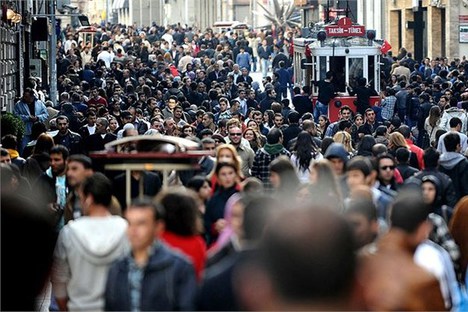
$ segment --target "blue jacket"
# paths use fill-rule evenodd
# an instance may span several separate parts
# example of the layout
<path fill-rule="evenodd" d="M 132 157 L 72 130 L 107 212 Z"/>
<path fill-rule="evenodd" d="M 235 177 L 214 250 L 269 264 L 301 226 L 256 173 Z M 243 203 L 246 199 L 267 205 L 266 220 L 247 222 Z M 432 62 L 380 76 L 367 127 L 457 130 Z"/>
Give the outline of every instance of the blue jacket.
<path fill-rule="evenodd" d="M 25 135 L 30 135 L 31 133 L 33 122 L 29 118 L 31 114 L 28 105 L 22 101 L 20 101 L 15 104 L 13 112 L 17 116 L 21 118 L 25 125 Z M 48 119 L 49 115 L 47 109 L 45 105 L 41 100 L 35 99 L 35 115 L 38 119 L 39 122 L 44 122 Z"/>
<path fill-rule="evenodd" d="M 162 311 L 195 310 L 195 298 L 197 286 L 194 268 L 189 261 L 182 256 L 172 251 L 162 243 L 158 243 L 155 247 L 153 252 L 144 271 L 141 288 L 141 292 L 140 311 Z M 110 311 L 131 311 L 130 299 L 129 270 L 129 256 L 115 262 L 109 270 L 105 293 L 105 310 Z"/>

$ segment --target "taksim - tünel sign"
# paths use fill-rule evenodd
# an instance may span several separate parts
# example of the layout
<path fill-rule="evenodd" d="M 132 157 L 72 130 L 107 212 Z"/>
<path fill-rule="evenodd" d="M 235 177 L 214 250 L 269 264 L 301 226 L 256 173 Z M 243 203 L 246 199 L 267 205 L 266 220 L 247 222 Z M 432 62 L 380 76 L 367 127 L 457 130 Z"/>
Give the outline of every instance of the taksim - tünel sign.
<path fill-rule="evenodd" d="M 351 19 L 347 17 L 345 17 L 340 19 L 336 25 L 329 25 L 325 27 L 325 30 L 328 37 L 337 37 L 358 36 L 365 36 L 365 27 L 361 25 L 353 25 Z"/>

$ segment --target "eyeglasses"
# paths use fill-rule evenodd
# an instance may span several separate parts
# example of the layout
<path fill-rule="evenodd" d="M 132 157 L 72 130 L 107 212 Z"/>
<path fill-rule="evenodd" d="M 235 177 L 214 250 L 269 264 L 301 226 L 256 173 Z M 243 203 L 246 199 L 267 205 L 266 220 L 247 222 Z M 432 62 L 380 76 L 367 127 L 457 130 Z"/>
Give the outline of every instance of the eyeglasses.
<path fill-rule="evenodd" d="M 243 134 L 239 133 L 229 133 L 230 136 L 240 136 Z"/>
<path fill-rule="evenodd" d="M 394 170 L 395 168 L 395 166 L 384 166 L 380 167 L 380 169 L 385 171 L 388 170 Z"/>

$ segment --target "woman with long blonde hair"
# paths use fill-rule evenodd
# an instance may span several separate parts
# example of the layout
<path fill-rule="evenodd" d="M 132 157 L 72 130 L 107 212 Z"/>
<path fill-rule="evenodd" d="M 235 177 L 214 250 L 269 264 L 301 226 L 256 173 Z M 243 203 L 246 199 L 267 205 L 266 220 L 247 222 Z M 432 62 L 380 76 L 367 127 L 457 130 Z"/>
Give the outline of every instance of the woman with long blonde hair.
<path fill-rule="evenodd" d="M 398 148 L 405 148 L 409 150 L 410 152 L 410 160 L 409 164 L 413 167 L 420 170 L 418 161 L 417 156 L 416 154 L 411 152 L 409 148 L 409 146 L 404 137 L 401 133 L 397 132 L 394 132 L 389 135 L 388 150 L 388 152 L 394 157 L 396 157 L 396 152 Z"/>
<path fill-rule="evenodd" d="M 338 131 L 333 137 L 334 142 L 336 143 L 340 143 L 344 146 L 346 151 L 351 155 L 354 155 L 355 151 L 352 145 L 352 138 L 350 134 L 348 132 L 344 131 Z"/>

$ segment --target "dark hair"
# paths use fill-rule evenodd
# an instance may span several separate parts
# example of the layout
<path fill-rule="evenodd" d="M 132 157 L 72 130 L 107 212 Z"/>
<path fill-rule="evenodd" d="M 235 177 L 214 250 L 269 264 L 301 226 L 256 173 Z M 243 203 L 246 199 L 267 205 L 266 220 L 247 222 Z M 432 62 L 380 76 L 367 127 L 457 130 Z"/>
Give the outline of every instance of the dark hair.
<path fill-rule="evenodd" d="M 395 201 L 391 210 L 390 218 L 391 222 L 391 226 L 397 228 L 401 229 L 408 233 L 413 233 L 419 226 L 422 223 L 426 220 L 430 211 L 430 207 L 424 203 L 420 193 L 414 192 L 402 194 Z"/>
<path fill-rule="evenodd" d="M 85 169 L 92 169 L 92 160 L 88 156 L 81 154 L 73 154 L 75 155 L 71 155 L 68 159 L 68 162 L 72 162 L 72 161 L 81 163 Z"/>
<path fill-rule="evenodd" d="M 454 118 L 451 118 L 449 122 L 450 128 L 454 128 L 457 127 L 457 126 L 462 124 L 462 123 L 461 119 L 457 117 L 452 117 Z"/>
<path fill-rule="evenodd" d="M 406 164 L 409 162 L 410 156 L 411 155 L 409 150 L 407 148 L 403 147 L 400 147 L 396 150 L 395 155 L 398 162 L 399 163 Z"/>
<path fill-rule="evenodd" d="M 457 147 L 460 143 L 460 136 L 456 133 L 450 132 L 452 133 L 448 133 L 444 138 L 444 142 L 447 152 L 455 152 Z"/>
<path fill-rule="evenodd" d="M 262 238 L 266 227 L 268 222 L 269 216 L 276 207 L 275 201 L 271 197 L 260 195 L 262 196 L 248 197 L 242 200 L 245 204 L 243 216 L 243 221 L 242 225 L 244 233 L 244 239 L 251 241 L 256 241 Z"/>
<path fill-rule="evenodd" d="M 294 167 L 290 161 L 289 157 L 283 155 L 274 159 L 270 164 L 269 168 L 271 172 L 277 173 L 280 177 L 280 184 L 279 188 L 282 190 L 289 189 L 287 190 L 294 189 L 298 186 L 299 182 L 296 172 Z"/>
<path fill-rule="evenodd" d="M 196 175 L 189 180 L 187 184 L 187 188 L 194 190 L 192 191 L 198 192 L 204 184 L 206 182 L 209 184 L 211 184 L 209 180 L 206 179 L 206 177 L 200 175 Z"/>
<path fill-rule="evenodd" d="M 329 146 L 334 143 L 334 142 L 333 138 L 329 137 L 325 137 L 322 141 L 321 146 L 321 150 L 322 154 L 325 154 Z"/>
<path fill-rule="evenodd" d="M 54 145 L 50 150 L 49 154 L 61 154 L 62 156 L 64 161 L 66 161 L 69 155 L 69 151 L 66 146 L 60 145 Z"/>
<path fill-rule="evenodd" d="M 238 168 L 233 163 L 223 162 L 219 162 L 221 163 L 217 163 L 215 169 L 215 174 L 218 175 L 220 171 L 223 167 L 229 167 L 233 169 L 236 173 L 238 172 Z"/>
<path fill-rule="evenodd" d="M 155 221 L 164 220 L 165 216 L 165 212 L 161 205 L 156 202 L 155 201 L 148 197 L 145 197 L 141 198 L 135 199 L 127 209 L 149 209 L 153 211 L 153 220 Z"/>
<path fill-rule="evenodd" d="M 279 143 L 280 139 L 283 135 L 281 130 L 277 128 L 273 128 L 268 132 L 267 137 L 267 143 L 270 144 L 275 144 Z"/>
<path fill-rule="evenodd" d="M 364 175 L 366 177 L 370 175 L 373 170 L 373 167 L 371 162 L 368 158 L 361 156 L 357 156 L 353 158 L 348 162 L 347 161 L 346 170 L 348 172 L 354 170 L 356 170 L 361 171 Z"/>
<path fill-rule="evenodd" d="M 377 219 L 377 210 L 375 205 L 371 199 L 352 199 L 349 204 L 347 208 L 345 213 L 347 214 L 356 213 L 362 215 L 369 221 L 376 221 Z"/>
<path fill-rule="evenodd" d="M 157 199 L 159 203 L 163 206 L 165 213 L 165 220 L 166 230 L 182 236 L 190 236 L 198 234 L 197 233 L 198 202 L 197 204 L 196 196 L 193 191 L 184 190 L 183 192 L 179 190 L 170 190 L 160 194 Z"/>
<path fill-rule="evenodd" d="M 82 191 L 85 196 L 92 195 L 95 203 L 108 207 L 110 206 L 112 198 L 113 189 L 111 181 L 103 174 L 99 172 L 92 175 L 85 180 L 82 185 Z"/>
<path fill-rule="evenodd" d="M 301 117 L 299 113 L 296 111 L 291 111 L 288 115 L 288 119 L 289 123 L 299 123 L 300 117 Z"/>
<path fill-rule="evenodd" d="M 310 134 L 305 131 L 303 131 L 298 134 L 294 149 L 296 153 L 297 159 L 299 163 L 298 167 L 302 170 L 308 170 L 311 160 L 317 156 L 318 152 L 318 148 L 315 143 Z"/>
<path fill-rule="evenodd" d="M 440 154 L 435 148 L 431 147 L 430 147 L 425 150 L 424 151 L 423 157 L 424 163 L 426 168 L 436 168 L 438 165 Z"/>
<path fill-rule="evenodd" d="M 11 134 L 7 134 L 1 138 L 1 143 L 3 148 L 16 150 L 18 147 L 17 137 L 15 135 Z"/>
<path fill-rule="evenodd" d="M 289 301 L 307 301 L 333 300 L 341 297 L 347 297 L 352 288 L 355 275 L 356 263 L 353 234 L 350 226 L 346 220 L 335 212 L 327 208 L 316 206 L 300 208 L 285 211 L 281 211 L 277 218 L 267 227 L 260 249 L 260 264 L 270 276 L 274 287 L 282 298 Z"/>
<path fill-rule="evenodd" d="M 364 156 L 372 156 L 372 148 L 376 143 L 376 142 L 375 138 L 371 135 L 365 135 L 362 139 L 358 147 L 358 150 L 357 155 Z"/>
<path fill-rule="evenodd" d="M 409 139 L 411 135 L 411 129 L 406 125 L 401 125 L 397 130 L 398 132 L 402 134 L 405 139 Z"/>
<path fill-rule="evenodd" d="M 46 133 L 42 133 L 37 139 L 36 144 L 33 149 L 33 154 L 40 154 L 45 152 L 45 153 L 49 154 L 53 146 L 54 148 L 54 141 L 52 137 L 48 134 Z"/>
<path fill-rule="evenodd" d="M 378 143 L 373 146 L 372 147 L 372 156 L 376 157 L 380 155 L 388 152 L 388 150 L 387 146 L 381 143 Z"/>

